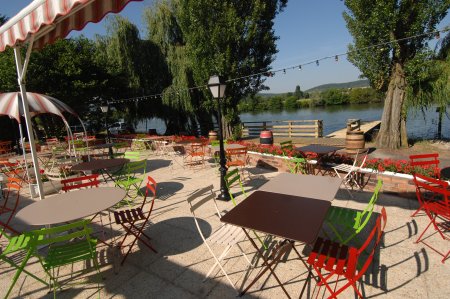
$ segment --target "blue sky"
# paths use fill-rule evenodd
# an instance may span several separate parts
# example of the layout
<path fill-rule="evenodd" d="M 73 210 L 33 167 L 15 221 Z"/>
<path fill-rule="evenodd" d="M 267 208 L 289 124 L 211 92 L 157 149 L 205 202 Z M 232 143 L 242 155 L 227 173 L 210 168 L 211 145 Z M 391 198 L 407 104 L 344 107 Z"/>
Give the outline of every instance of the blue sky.
<path fill-rule="evenodd" d="M 346 28 L 342 15 L 345 8 L 343 1 L 333 0 L 321 0 L 317 1 L 303 0 L 290 0 L 284 11 L 278 15 L 275 21 L 275 34 L 280 37 L 277 42 L 278 52 L 272 66 L 273 70 L 286 68 L 316 60 L 321 58 L 346 52 L 347 46 L 352 40 Z M 296 85 L 300 85 L 301 89 L 304 90 L 321 84 L 347 82 L 357 80 L 360 74 L 359 70 L 347 61 L 345 57 L 341 57 L 337 63 L 334 59 L 323 60 L 319 66 L 312 64 L 304 67 L 300 70 L 286 70 L 286 75 L 281 72 L 266 81 L 266 85 L 270 87 L 270 92 L 276 93 L 281 92 L 294 91 Z M 138 26 L 144 35 L 144 27 L 142 23 L 142 12 L 144 8 L 152 4 L 154 0 L 145 0 L 141 2 L 132 2 L 120 13 Z M 28 0 L 1 0 L 0 14 L 12 17 L 32 1 Z M 88 24 L 81 33 L 88 37 L 92 37 L 96 34 L 105 34 L 105 28 L 104 21 L 97 24 Z M 442 28 L 450 23 L 450 18 L 448 15 L 438 28 Z"/>

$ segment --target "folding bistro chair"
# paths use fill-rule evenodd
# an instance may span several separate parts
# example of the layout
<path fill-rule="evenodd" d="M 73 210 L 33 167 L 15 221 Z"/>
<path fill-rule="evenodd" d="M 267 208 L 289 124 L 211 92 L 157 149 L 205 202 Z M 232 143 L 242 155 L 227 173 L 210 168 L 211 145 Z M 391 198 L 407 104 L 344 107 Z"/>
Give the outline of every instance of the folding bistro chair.
<path fill-rule="evenodd" d="M 221 263 L 234 245 L 237 245 L 247 262 L 251 265 L 250 261 L 247 257 L 239 244 L 245 237 L 245 233 L 241 228 L 227 224 L 223 224 L 217 229 L 211 233 L 209 237 L 205 237 L 200 226 L 197 213 L 197 209 L 211 200 L 213 200 L 217 215 L 220 219 L 221 215 L 215 201 L 216 195 L 213 190 L 213 185 L 200 189 L 194 192 L 187 198 L 194 221 L 201 237 L 209 251 L 215 260 L 214 264 L 208 272 L 204 280 L 205 282 L 217 266 L 218 266 L 233 288 L 237 291 L 236 287 L 227 274 Z M 214 245 L 221 245 L 226 247 L 221 254 L 217 257 L 211 247 Z"/>
<path fill-rule="evenodd" d="M 0 259 L 8 264 L 13 267 L 17 269 L 16 272 L 11 280 L 11 283 L 8 290 L 4 296 L 4 298 L 8 298 L 16 283 L 21 273 L 24 272 L 24 273 L 47 286 L 50 286 L 47 282 L 30 272 L 25 269 L 29 260 L 35 253 L 35 244 L 32 240 L 36 237 L 31 232 L 27 232 L 16 236 L 8 237 L 9 242 L 2 250 L 0 254 Z M 23 252 L 23 257 L 21 261 L 17 262 L 14 256 L 19 254 Z M 50 276 L 48 272 L 46 274 Z"/>
<path fill-rule="evenodd" d="M 61 271 L 55 271 L 55 269 L 65 265 L 69 265 L 78 262 L 91 260 L 97 272 L 98 282 L 97 281 L 98 289 L 100 293 L 100 283 L 102 279 L 97 259 L 97 253 L 96 249 L 97 243 L 97 239 L 91 237 L 93 230 L 88 226 L 89 220 L 82 220 L 73 223 L 60 226 L 33 231 L 30 233 L 35 237 L 31 239 L 34 255 L 38 257 L 44 269 L 50 276 L 53 287 L 55 298 L 57 288 L 61 288 L 57 279 L 57 275 L 59 275 Z M 48 250 L 46 255 L 38 254 L 37 249 L 48 245 Z M 71 277 L 74 274 L 72 266 Z"/>
<path fill-rule="evenodd" d="M 188 148 L 187 146 L 186 154 L 184 157 L 184 165 L 187 166 L 193 167 L 199 165 L 203 167 L 205 166 L 205 156 L 206 158 L 205 145 L 202 143 L 192 143 Z"/>
<path fill-rule="evenodd" d="M 225 178 L 225 182 L 227 186 L 228 192 L 235 207 L 237 203 L 231 190 L 231 186 L 232 187 L 234 183 L 238 183 L 241 189 L 243 195 L 247 198 L 247 195 L 244 189 L 239 171 L 236 167 L 233 171 L 228 171 L 224 178 Z M 267 245 L 266 245 L 258 234 L 254 231 L 253 232 L 254 234 L 266 251 L 268 249 Z"/>
<path fill-rule="evenodd" d="M 431 167 L 433 170 L 434 176 L 439 179 L 440 179 L 439 157 L 439 153 L 433 153 L 431 154 L 427 154 L 411 155 L 409 156 L 410 160 L 410 165 L 413 167 L 426 168 Z"/>
<path fill-rule="evenodd" d="M 428 247 L 442 256 L 443 258 L 441 261 L 443 264 L 450 254 L 450 250 L 447 252 L 442 252 L 424 240 L 428 238 L 422 239 L 424 235 L 432 224 L 434 228 L 444 240 L 450 240 L 448 234 L 450 230 L 450 191 L 448 188 L 448 184 L 434 185 L 423 182 L 415 178 L 416 185 L 421 189 L 420 193 L 422 194 L 426 192 L 433 194 L 432 200 L 423 200 L 422 204 L 422 208 L 426 213 L 430 221 L 427 226 L 416 241 L 416 243 L 421 242 Z"/>
<path fill-rule="evenodd" d="M 331 295 L 327 298 L 335 298 L 351 285 L 359 297 L 364 298 L 355 284 L 360 280 L 371 264 L 376 250 L 380 242 L 386 223 L 387 217 L 385 208 L 383 207 L 380 214 L 377 219 L 375 224 L 368 237 L 362 246 L 358 248 L 352 247 L 329 240 L 318 237 L 306 262 L 314 269 L 320 279 L 317 284 L 319 288 L 324 285 Z M 346 283 L 337 289 L 338 283 L 341 281 L 339 276 L 344 276 Z M 331 278 L 335 278 L 335 287 L 331 289 L 329 281 Z M 311 268 L 308 277 L 305 283 L 308 281 L 311 274 Z M 327 273 L 323 273 L 324 269 Z"/>
<path fill-rule="evenodd" d="M 416 196 L 419 204 L 419 208 L 410 216 L 415 217 L 419 212 L 425 208 L 425 203 L 435 201 L 440 199 L 438 193 L 434 192 L 434 188 L 441 188 L 448 189 L 449 185 L 448 182 L 441 180 L 425 176 L 418 173 L 413 173 L 413 179 L 416 189 Z"/>
<path fill-rule="evenodd" d="M 99 174 L 93 174 L 91 175 L 90 175 L 78 177 L 67 179 L 61 180 L 61 184 L 63 185 L 62 190 L 65 192 L 67 192 L 74 189 L 98 187 L 99 183 L 98 178 Z"/>
<path fill-rule="evenodd" d="M 141 157 L 141 153 L 137 151 L 126 151 L 123 156 L 125 159 L 129 159 L 131 161 L 138 161 L 142 159 Z"/>
<path fill-rule="evenodd" d="M 382 180 L 379 179 L 372 196 L 366 208 L 362 211 L 341 207 L 331 206 L 328 211 L 325 220 L 326 225 L 332 230 L 340 243 L 345 245 L 361 232 L 370 220 L 374 207 L 378 199 L 378 195 L 382 185 Z M 342 231 L 337 228 L 343 227 Z"/>
<path fill-rule="evenodd" d="M 19 234 L 19 232 L 11 227 L 9 224 L 17 209 L 19 203 L 20 197 L 20 189 L 21 191 L 20 179 L 12 177 L 8 177 L 6 185 L 7 187 L 4 193 L 3 203 L 0 207 L 0 215 L 5 214 L 9 214 L 5 222 L 0 221 L 0 239 L 3 235 L 5 230 L 9 230 L 11 232 L 15 234 Z M 13 199 L 14 201 L 13 207 L 8 206 L 8 200 L 10 203 Z M 16 194 L 14 195 L 12 191 Z"/>
<path fill-rule="evenodd" d="M 122 169 L 114 174 L 112 175 L 116 178 L 114 180 L 116 185 L 126 191 L 128 197 L 133 198 L 144 195 L 140 189 L 142 183 L 144 179 L 143 175 L 146 171 L 147 160 L 145 159 L 140 161 L 135 161 L 127 163 Z M 129 192 L 133 190 L 136 191 L 136 196 L 132 197 Z"/>
<path fill-rule="evenodd" d="M 128 246 L 126 253 L 122 260 L 121 265 L 123 265 L 127 257 L 138 240 L 140 241 L 151 250 L 156 253 L 157 252 L 150 243 L 151 238 L 143 232 L 144 229 L 150 218 L 156 196 L 157 183 L 152 177 L 148 176 L 147 179 L 146 190 L 144 199 L 140 207 L 131 209 L 120 210 L 114 212 L 114 216 L 115 222 L 123 227 L 126 232 L 122 239 L 119 243 L 119 247 L 122 248 Z M 129 245 L 124 245 L 127 238 L 133 236 L 135 237 Z M 148 204 L 148 210 L 149 211 L 144 211 L 145 205 Z M 150 202 L 147 203 L 147 199 L 150 194 L 151 197 Z"/>
<path fill-rule="evenodd" d="M 361 190 L 364 188 L 363 184 L 358 181 L 358 173 L 363 166 L 368 156 L 368 152 L 367 148 L 362 150 L 358 150 L 355 156 L 354 160 L 353 165 L 345 164 L 340 164 L 336 166 L 332 167 L 338 177 L 343 179 L 343 183 L 352 199 L 354 197 L 350 191 L 351 189 L 353 192 L 353 187 L 356 186 Z M 362 159 L 358 160 L 358 157 L 362 154 L 364 155 Z"/>

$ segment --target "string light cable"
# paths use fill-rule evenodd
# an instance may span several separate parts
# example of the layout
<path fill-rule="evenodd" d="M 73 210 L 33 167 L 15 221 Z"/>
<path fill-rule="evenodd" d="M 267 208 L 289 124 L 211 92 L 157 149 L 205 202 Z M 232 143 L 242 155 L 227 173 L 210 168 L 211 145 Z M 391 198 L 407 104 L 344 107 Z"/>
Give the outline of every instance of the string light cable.
<path fill-rule="evenodd" d="M 287 70 L 293 70 L 297 69 L 301 71 L 306 66 L 314 64 L 319 67 L 321 61 L 333 59 L 337 62 L 339 61 L 339 57 L 348 55 L 356 52 L 379 48 L 383 50 L 385 46 L 389 46 L 395 43 L 411 40 L 427 36 L 433 36 L 437 39 L 440 39 L 440 33 L 442 33 L 450 31 L 450 25 L 443 28 L 432 32 L 430 32 L 416 35 L 380 43 L 361 48 L 354 50 L 323 57 L 303 63 L 268 71 L 266 70 L 226 80 L 227 84 L 233 82 L 260 76 L 273 77 L 277 73 L 283 72 L 285 75 Z M 179 94 L 183 92 L 187 92 L 191 93 L 196 90 L 201 90 L 208 89 L 208 85 L 202 85 L 193 87 L 180 89 L 165 93 L 163 92 L 160 93 L 136 97 L 110 101 L 111 104 L 117 103 L 136 102 L 152 99 L 162 98 L 164 94 L 169 95 Z"/>

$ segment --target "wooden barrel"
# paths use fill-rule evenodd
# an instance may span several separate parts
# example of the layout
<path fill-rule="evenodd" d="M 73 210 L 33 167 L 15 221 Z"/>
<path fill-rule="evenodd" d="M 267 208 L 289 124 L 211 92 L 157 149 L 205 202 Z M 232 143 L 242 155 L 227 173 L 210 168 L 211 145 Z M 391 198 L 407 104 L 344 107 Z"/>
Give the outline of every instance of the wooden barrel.
<path fill-rule="evenodd" d="M 213 131 L 210 131 L 208 135 L 209 136 L 209 140 L 211 141 L 218 140 L 218 136 L 217 132 Z"/>
<path fill-rule="evenodd" d="M 260 144 L 264 146 L 269 146 L 273 145 L 273 135 L 272 131 L 261 131 L 260 134 Z"/>
<path fill-rule="evenodd" d="M 352 131 L 347 131 L 346 136 L 346 152 L 349 154 L 355 154 L 360 150 L 365 148 L 365 146 L 364 131 L 356 130 Z"/>

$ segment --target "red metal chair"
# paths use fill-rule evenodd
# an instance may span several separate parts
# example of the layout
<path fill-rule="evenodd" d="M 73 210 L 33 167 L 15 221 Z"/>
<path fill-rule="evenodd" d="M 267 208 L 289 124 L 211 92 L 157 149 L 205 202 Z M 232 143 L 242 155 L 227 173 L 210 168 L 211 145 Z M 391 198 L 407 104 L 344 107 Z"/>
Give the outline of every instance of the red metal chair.
<path fill-rule="evenodd" d="M 442 184 L 437 186 L 424 183 L 417 181 L 422 190 L 422 195 L 425 190 L 429 193 L 433 194 L 433 200 L 427 200 L 423 201 L 422 206 L 430 220 L 429 224 L 427 226 L 416 241 L 416 243 L 421 242 L 428 247 L 442 256 L 443 256 L 442 262 L 443 264 L 450 254 L 450 250 L 446 253 L 438 250 L 426 242 L 422 238 L 432 224 L 434 228 L 444 240 L 450 240 L 450 238 L 444 233 L 448 233 L 450 229 L 450 191 L 448 188 L 448 184 Z"/>
<path fill-rule="evenodd" d="M 363 245 L 359 248 L 351 247 L 329 240 L 318 238 L 308 258 L 307 263 L 313 267 L 319 277 L 318 286 L 320 287 L 324 285 L 331 294 L 328 298 L 338 298 L 336 297 L 351 285 L 359 297 L 364 298 L 356 286 L 358 281 L 364 274 L 371 264 L 376 250 L 378 246 L 386 224 L 387 217 L 385 208 L 383 207 L 380 214 L 377 219 L 375 225 Z M 347 281 L 344 285 L 337 289 L 337 285 L 340 280 L 340 276 L 344 276 Z M 329 281 L 331 277 L 336 279 L 334 289 L 330 288 Z M 374 245 L 369 251 L 367 247 Z M 324 274 L 322 270 L 329 272 Z M 311 276 L 311 269 L 309 274 Z"/>
<path fill-rule="evenodd" d="M 414 167 L 433 167 L 433 172 L 436 178 L 440 178 L 439 158 L 439 154 L 437 153 L 434 153 L 430 154 L 409 155 L 410 161 L 410 165 Z"/>
<path fill-rule="evenodd" d="M 73 178 L 61 180 L 61 184 L 63 184 L 62 190 L 65 192 L 75 189 L 91 187 L 98 187 L 99 183 L 98 178 L 99 174 L 91 174 L 93 175 L 84 176 Z"/>
<path fill-rule="evenodd" d="M 20 197 L 21 183 L 20 179 L 12 177 L 8 177 L 6 186 L 7 186 L 6 190 L 4 193 L 4 198 L 3 203 L 0 207 L 0 215 L 4 214 L 9 213 L 6 222 L 0 221 L 0 238 L 2 237 L 6 229 L 15 234 L 21 234 L 17 230 L 13 229 L 9 224 L 11 220 L 17 209 L 19 203 Z M 13 196 L 12 191 L 15 190 L 15 201 L 12 207 L 8 206 L 8 201 L 11 201 Z"/>
<path fill-rule="evenodd" d="M 114 212 L 115 222 L 123 227 L 126 232 L 122 240 L 119 244 L 119 249 L 128 246 L 128 249 L 121 263 L 122 266 L 137 240 L 139 240 L 151 250 L 156 253 L 158 253 L 149 242 L 151 238 L 143 232 L 144 229 L 150 218 L 156 196 L 157 183 L 152 177 L 148 176 L 147 180 L 146 189 L 144 200 L 140 207 L 136 208 L 122 210 Z M 147 202 L 150 190 L 151 194 L 151 201 L 148 206 L 148 211 L 144 213 L 144 207 Z M 130 235 L 134 236 L 134 240 L 128 245 L 123 244 Z"/>
<path fill-rule="evenodd" d="M 443 188 L 447 189 L 450 185 L 445 181 L 428 177 L 417 173 L 413 174 L 413 180 L 415 184 L 416 188 L 416 196 L 418 200 L 419 207 L 410 217 L 416 217 L 417 213 L 424 209 L 424 203 L 434 201 L 440 198 L 436 198 L 437 194 L 435 191 L 436 188 Z"/>

